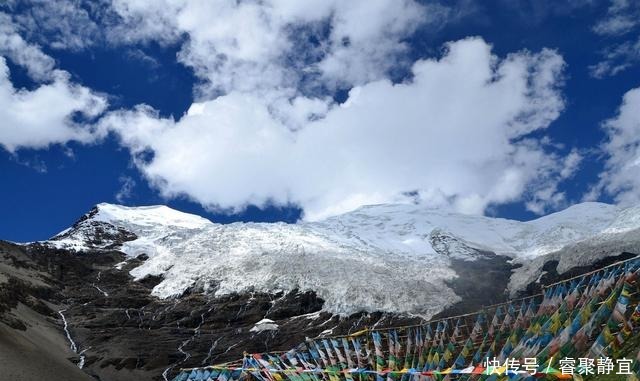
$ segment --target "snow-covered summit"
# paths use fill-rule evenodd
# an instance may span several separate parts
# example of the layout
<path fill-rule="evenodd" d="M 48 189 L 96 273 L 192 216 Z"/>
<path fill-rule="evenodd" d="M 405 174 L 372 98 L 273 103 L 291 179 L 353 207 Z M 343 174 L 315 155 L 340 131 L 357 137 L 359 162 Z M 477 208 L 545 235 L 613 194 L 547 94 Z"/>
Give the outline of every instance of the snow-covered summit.
<path fill-rule="evenodd" d="M 199 216 L 178 211 L 163 205 L 132 207 L 104 203 L 100 203 L 71 227 L 59 233 L 50 239 L 49 243 L 57 247 L 81 251 L 93 249 L 102 249 L 119 248 L 126 252 L 127 242 L 136 240 L 132 245 L 138 248 L 143 247 L 152 254 L 158 246 L 153 243 L 160 240 L 165 236 L 174 235 L 204 229 L 213 225 L 211 221 Z"/>
<path fill-rule="evenodd" d="M 470 244 L 476 248 L 514 257 L 533 257 L 557 250 L 568 244 L 600 233 L 618 220 L 621 211 L 617 206 L 601 203 L 590 202 L 572 206 L 560 212 L 554 213 L 528 222 L 474 215 L 466 215 L 450 211 L 426 208 L 417 205 L 405 204 L 392 204 L 365 206 L 349 213 L 311 224 L 356 240 L 362 240 L 372 245 L 392 252 L 401 251 L 432 253 L 437 252 L 425 238 L 435 229 L 446 231 Z M 620 230 L 640 228 L 640 214 L 637 220 L 624 225 Z"/>
<path fill-rule="evenodd" d="M 150 275 L 160 275 L 164 279 L 152 292 L 159 297 L 179 296 L 189 288 L 219 294 L 252 290 L 266 291 L 299 289 L 316 291 L 325 301 L 325 309 L 338 313 L 348 313 L 360 310 L 405 311 L 429 316 L 460 300 L 447 283 L 458 276 L 452 266 L 452 260 L 474 261 L 480 251 L 505 255 L 523 263 L 586 240 L 603 239 L 640 228 L 640 207 L 625 208 L 599 203 L 584 203 L 538 219 L 526 222 L 457 213 L 408 204 L 366 206 L 349 213 L 316 222 L 285 223 L 251 223 L 217 224 L 198 216 L 180 212 L 164 206 L 134 207 L 100 204 L 68 230 L 51 239 L 50 244 L 79 251 L 116 248 L 131 256 L 146 253 L 150 258 L 130 273 L 140 279 Z"/>
<path fill-rule="evenodd" d="M 164 205 L 142 206 L 138 207 L 130 207 L 105 203 L 101 203 L 96 206 L 97 212 L 92 218 L 93 220 L 114 223 L 124 227 L 129 226 L 146 226 L 150 227 L 161 226 L 174 227 L 192 229 L 197 229 L 212 225 L 212 222 L 207 219 L 197 215 L 181 212 L 168 207 Z"/>

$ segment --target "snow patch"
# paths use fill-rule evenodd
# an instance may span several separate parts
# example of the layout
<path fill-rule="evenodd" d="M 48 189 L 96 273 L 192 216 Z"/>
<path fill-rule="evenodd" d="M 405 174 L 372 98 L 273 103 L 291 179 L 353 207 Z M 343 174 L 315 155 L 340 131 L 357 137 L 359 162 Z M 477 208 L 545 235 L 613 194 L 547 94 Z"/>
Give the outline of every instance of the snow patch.
<path fill-rule="evenodd" d="M 279 329 L 279 326 L 273 320 L 267 319 L 265 318 L 256 323 L 255 324 L 250 330 L 250 332 L 274 331 Z"/>

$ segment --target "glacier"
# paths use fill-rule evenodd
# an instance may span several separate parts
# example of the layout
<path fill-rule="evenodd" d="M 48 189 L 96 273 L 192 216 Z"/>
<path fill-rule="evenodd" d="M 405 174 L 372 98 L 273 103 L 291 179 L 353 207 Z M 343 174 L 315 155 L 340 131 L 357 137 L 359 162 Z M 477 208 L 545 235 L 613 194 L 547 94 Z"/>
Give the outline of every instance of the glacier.
<path fill-rule="evenodd" d="M 428 318 L 462 299 L 446 283 L 459 276 L 451 265 L 452 258 L 468 261 L 471 267 L 478 251 L 485 251 L 508 257 L 512 263 L 523 265 L 512 274 L 510 288 L 517 291 L 539 273 L 543 262 L 537 259 L 586 241 L 611 238 L 640 228 L 640 206 L 624 207 L 600 203 L 589 202 L 572 206 L 565 210 L 526 222 L 459 213 L 412 204 L 389 204 L 365 206 L 351 212 L 316 222 L 282 223 L 244 223 L 218 224 L 198 216 L 177 211 L 165 206 L 131 207 L 102 203 L 73 226 L 50 239 L 46 244 L 79 252 L 117 248 L 131 258 L 145 253 L 149 259 L 129 272 L 137 280 L 150 276 L 159 276 L 163 279 L 152 291 L 159 298 L 179 297 L 189 290 L 218 296 L 236 292 L 313 290 L 325 301 L 324 310 L 343 315 L 359 311 L 403 312 Z M 580 257 L 563 259 L 579 263 Z M 101 240 L 95 240 L 98 229 Z M 436 239 L 444 234 L 448 239 Z"/>

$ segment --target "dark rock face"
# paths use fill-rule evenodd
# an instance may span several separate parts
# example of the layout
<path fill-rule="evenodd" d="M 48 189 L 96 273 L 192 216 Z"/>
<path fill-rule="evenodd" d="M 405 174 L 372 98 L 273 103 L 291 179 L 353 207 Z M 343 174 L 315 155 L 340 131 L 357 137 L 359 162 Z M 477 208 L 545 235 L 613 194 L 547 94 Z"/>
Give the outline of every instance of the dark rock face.
<path fill-rule="evenodd" d="M 123 243 L 138 238 L 135 234 L 126 230 L 121 227 L 117 227 L 105 222 L 99 221 L 91 219 L 100 211 L 95 206 L 91 211 L 81 217 L 67 230 L 51 238 L 51 242 L 72 237 L 81 240 L 87 246 L 96 249 L 104 249 L 108 250 L 117 248 Z"/>
<path fill-rule="evenodd" d="M 537 281 L 529 284 L 526 289 L 520 292 L 520 296 L 534 295 L 542 292 L 542 285 L 554 283 L 605 267 L 614 263 L 632 258 L 637 256 L 637 254 L 623 252 L 622 254 L 616 255 L 605 256 L 601 259 L 587 266 L 582 266 L 574 267 L 567 271 L 561 274 L 558 273 L 557 268 L 559 263 L 558 260 L 550 260 L 546 262 L 542 268 L 543 273 Z"/>
<path fill-rule="evenodd" d="M 431 230 L 428 236 L 428 241 L 436 252 L 451 258 L 466 261 L 471 261 L 483 258 L 487 256 L 487 254 L 468 245 L 461 239 L 448 232 L 438 228 Z"/>
<path fill-rule="evenodd" d="M 127 372 L 135 372 L 138 380 L 163 380 L 163 373 L 169 378 L 181 367 L 190 367 L 222 362 L 239 358 L 244 351 L 253 352 L 288 349 L 309 338 L 324 333 L 338 334 L 352 332 L 366 326 L 417 323 L 420 319 L 377 313 L 359 313 L 345 318 L 321 311 L 324 302 L 312 292 L 247 293 L 217 297 L 196 293 L 188 294 L 178 299 L 161 300 L 151 296 L 152 289 L 161 279 L 155 277 L 134 282 L 128 271 L 139 265 L 145 257 L 129 260 L 120 270 L 113 266 L 125 259 L 122 253 L 115 251 L 77 254 L 40 245 L 19 246 L 2 242 L 0 254 L 5 269 L 17 267 L 27 269 L 31 282 L 12 275 L 10 270 L 1 272 L 9 281 L 0 284 L 0 322 L 19 330 L 29 330 L 28 323 L 12 312 L 18 304 L 23 304 L 60 326 L 58 334 L 64 337 L 61 319 L 57 311 L 64 310 L 70 334 L 85 358 L 83 371 L 99 380 L 125 380 Z M 256 331 L 253 326 L 262 319 L 272 319 L 278 326 L 277 330 Z M 81 355 L 71 353 L 69 360 L 78 363 Z"/>
<path fill-rule="evenodd" d="M 473 261 L 451 258 L 452 268 L 465 270 L 458 273 L 458 277 L 446 283 L 455 293 L 461 297 L 462 301 L 448 308 L 435 316 L 437 318 L 464 314 L 479 310 L 485 306 L 505 302 L 508 298 L 508 286 L 511 274 L 516 266 L 510 263 L 510 258 L 483 251 L 478 251 L 474 256 L 478 259 Z"/>

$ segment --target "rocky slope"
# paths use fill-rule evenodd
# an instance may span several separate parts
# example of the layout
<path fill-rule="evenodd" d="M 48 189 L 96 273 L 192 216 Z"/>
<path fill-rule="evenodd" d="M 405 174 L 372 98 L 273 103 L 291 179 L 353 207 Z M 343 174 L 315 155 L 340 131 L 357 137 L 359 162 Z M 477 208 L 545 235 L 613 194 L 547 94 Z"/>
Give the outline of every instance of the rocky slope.
<path fill-rule="evenodd" d="M 531 222 L 462 215 L 410 205 L 381 205 L 362 208 L 352 213 L 317 222 L 293 224 L 219 224 L 161 206 L 130 208 L 102 203 L 50 241 L 25 244 L 0 243 L 0 326 L 5 340 L 0 340 L 0 353 L 15 353 L 16 345 L 22 345 L 23 356 L 1 356 L 16 379 L 36 379 L 25 375 L 19 369 L 39 370 L 33 361 L 58 374 L 60 379 L 139 380 L 161 380 L 172 375 L 178 367 L 195 366 L 238 358 L 244 352 L 286 349 L 310 336 L 350 332 L 366 326 L 399 324 L 433 316 L 467 312 L 514 295 L 536 292 L 540 282 L 548 282 L 640 253 L 640 208 L 624 208 L 588 202 Z"/>
<path fill-rule="evenodd" d="M 0 366 L 16 380 L 45 379 L 55 373 L 54 379 L 77 380 L 89 379 L 108 380 L 164 380 L 163 374 L 169 378 L 180 366 L 196 366 L 239 358 L 244 351 L 256 352 L 290 347 L 308 337 L 326 333 L 352 331 L 364 325 L 389 324 L 418 319 L 379 313 L 359 313 L 345 318 L 322 310 L 323 301 L 312 292 L 256 292 L 234 293 L 219 297 L 189 291 L 179 298 L 159 299 L 150 293 L 161 279 L 154 276 L 137 282 L 128 272 L 145 261 L 145 257 L 130 259 L 122 266 L 115 266 L 126 258 L 118 251 L 104 251 L 82 255 L 40 244 L 20 245 L 2 242 L 0 248 L 0 327 L 2 335 L 0 342 Z M 45 360 L 43 353 L 52 358 Z"/>

